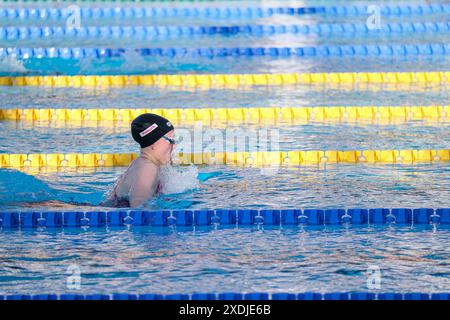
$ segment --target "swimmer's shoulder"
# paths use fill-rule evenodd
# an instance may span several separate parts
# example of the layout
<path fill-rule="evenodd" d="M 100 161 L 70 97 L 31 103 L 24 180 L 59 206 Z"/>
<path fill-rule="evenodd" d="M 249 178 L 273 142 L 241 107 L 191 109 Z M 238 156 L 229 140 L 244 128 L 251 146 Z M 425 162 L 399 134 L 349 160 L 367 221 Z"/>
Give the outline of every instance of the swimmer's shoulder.
<path fill-rule="evenodd" d="M 150 161 L 140 157 L 138 157 L 138 158 L 134 160 L 134 165 L 140 170 L 144 170 L 148 172 L 152 172 L 154 173 L 158 171 L 159 170 L 159 166 L 156 165 Z"/>

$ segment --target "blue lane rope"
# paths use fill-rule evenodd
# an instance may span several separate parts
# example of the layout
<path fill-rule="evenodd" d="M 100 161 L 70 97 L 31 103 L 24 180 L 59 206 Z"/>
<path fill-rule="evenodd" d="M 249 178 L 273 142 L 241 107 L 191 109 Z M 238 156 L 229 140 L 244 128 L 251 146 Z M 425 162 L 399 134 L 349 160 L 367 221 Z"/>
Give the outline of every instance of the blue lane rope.
<path fill-rule="evenodd" d="M 382 24 L 380 29 L 369 29 L 366 24 L 357 24 L 353 23 L 337 24 L 287 25 L 257 25 L 223 26 L 93 26 L 76 28 L 27 26 L 19 27 L 0 27 L 0 40 L 7 40 L 12 41 L 30 39 L 38 39 L 72 37 L 77 39 L 92 38 L 102 38 L 104 39 L 129 37 L 148 38 L 169 38 L 223 35 L 226 36 L 242 34 L 246 35 L 257 36 L 287 34 L 292 34 L 322 36 L 341 36 L 352 37 L 358 34 L 378 34 L 380 35 L 410 33 L 448 33 L 450 30 L 450 22 L 405 22 L 403 23 L 392 23 Z"/>
<path fill-rule="evenodd" d="M 54 294 L 23 295 L 19 294 L 3 296 L 0 295 L 0 300 L 450 300 L 450 293 L 431 293 L 433 294 L 419 292 L 403 293 L 388 293 L 356 292 L 341 292 L 319 293 L 315 292 L 293 293 L 277 293 L 255 292 L 246 293 L 226 292 L 221 293 L 212 293 L 172 294 L 163 295 L 161 294 L 129 294 L 125 293 L 103 294 L 90 294 L 86 295 L 78 294 L 62 294 L 58 295 Z"/>
<path fill-rule="evenodd" d="M 171 58 L 182 57 L 190 57 L 194 58 L 199 57 L 207 58 L 224 57 L 343 57 L 366 56 L 404 56 L 409 55 L 416 56 L 420 55 L 431 56 L 441 56 L 450 54 L 450 43 L 436 43 L 432 44 L 371 45 L 334 45 L 310 47 L 244 47 L 222 48 L 139 48 L 135 49 L 115 48 L 27 48 L 0 48 L 0 58 L 13 57 L 20 59 L 39 58 L 59 58 L 70 59 L 123 57 L 128 52 L 136 53 L 142 56 L 157 57 L 167 57 Z"/>
<path fill-rule="evenodd" d="M 332 6 L 310 7 L 271 7 L 267 8 L 259 7 L 228 7 L 214 8 L 210 7 L 202 8 L 191 7 L 177 8 L 165 8 L 147 7 L 128 6 L 124 7 L 80 7 L 80 16 L 83 18 L 90 18 L 94 19 L 107 18 L 173 18 L 182 17 L 205 18 L 215 19 L 222 18 L 261 18 L 270 17 L 278 14 L 287 15 L 294 15 L 317 14 L 336 16 L 355 16 L 368 15 L 367 10 L 368 6 Z M 36 19 L 67 19 L 73 12 L 66 8 L 51 8 L 32 7 L 28 8 L 0 8 L 0 19 L 17 19 L 21 20 Z M 450 13 L 450 4 L 442 4 L 416 5 L 408 5 L 396 6 L 388 5 L 380 6 L 380 14 L 386 16 L 403 16 L 437 14 L 441 14 Z"/>
<path fill-rule="evenodd" d="M 82 227 L 89 226 L 93 227 L 116 226 L 147 226 L 164 227 L 172 225 L 181 226 L 204 226 L 217 224 L 224 225 L 337 225 L 350 223 L 355 225 L 370 224 L 450 224 L 450 208 L 441 208 L 437 209 L 427 208 L 410 209 L 406 208 L 373 208 L 371 209 L 329 209 L 323 210 L 319 209 L 263 210 L 173 210 L 153 211 L 129 210 L 74 212 L 44 211 L 46 212 L 10 211 L 0 212 L 0 227 L 7 228 L 14 228 L 18 227 L 25 228 L 48 227 L 52 228 L 69 227 Z"/>

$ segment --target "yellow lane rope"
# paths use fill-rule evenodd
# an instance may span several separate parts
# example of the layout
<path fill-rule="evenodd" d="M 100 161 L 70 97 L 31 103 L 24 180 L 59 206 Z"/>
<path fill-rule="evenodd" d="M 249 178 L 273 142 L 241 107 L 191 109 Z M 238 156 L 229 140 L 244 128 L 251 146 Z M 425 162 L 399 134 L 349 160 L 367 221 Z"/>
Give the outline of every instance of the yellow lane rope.
<path fill-rule="evenodd" d="M 104 124 L 110 122 L 114 124 L 123 122 L 128 123 L 142 113 L 155 113 L 167 118 L 176 124 L 201 122 L 210 123 L 214 122 L 247 123 L 273 122 L 294 123 L 316 121 L 341 122 L 390 122 L 399 123 L 411 121 L 426 120 L 438 122 L 450 121 L 450 106 L 319 106 L 317 107 L 277 107 L 233 108 L 181 108 L 149 109 L 52 109 L 45 108 L 15 109 L 0 109 L 0 120 L 52 121 L 75 122 L 100 122 Z"/>
<path fill-rule="evenodd" d="M 443 162 L 450 161 L 450 149 L 437 150 L 429 149 L 427 150 L 361 150 L 339 151 L 293 151 L 251 152 L 183 153 L 177 155 L 175 162 L 182 165 L 191 164 L 205 165 L 218 164 L 245 166 L 294 165 L 302 165 L 326 163 L 393 163 L 434 162 Z M 134 153 L 94 154 L 78 154 L 0 154 L 0 167 L 7 168 L 44 167 L 62 168 L 67 167 L 105 167 L 126 166 L 138 156 Z"/>
<path fill-rule="evenodd" d="M 377 84 L 381 83 L 402 84 L 422 83 L 439 84 L 446 84 L 450 82 L 450 71 L 442 71 L 440 72 L 359 72 L 337 73 L 296 73 L 274 74 L 196 74 L 146 75 L 82 75 L 32 76 L 8 76 L 0 77 L 0 85 L 7 86 L 36 86 L 59 87 L 114 87 L 141 86 L 175 86 L 198 87 L 228 87 L 262 85 L 268 86 L 277 85 L 331 83 L 372 83 Z"/>

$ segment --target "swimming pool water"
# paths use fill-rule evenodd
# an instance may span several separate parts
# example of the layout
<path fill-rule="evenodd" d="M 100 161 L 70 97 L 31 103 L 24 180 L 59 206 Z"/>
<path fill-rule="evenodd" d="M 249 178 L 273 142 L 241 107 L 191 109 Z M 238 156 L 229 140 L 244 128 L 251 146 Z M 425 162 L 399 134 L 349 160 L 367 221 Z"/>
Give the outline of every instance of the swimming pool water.
<path fill-rule="evenodd" d="M 282 169 L 275 176 L 259 170 L 223 166 L 199 167 L 200 175 L 220 171 L 218 176 L 200 182 L 200 188 L 147 204 L 153 208 L 160 206 L 172 208 L 252 207 L 267 207 L 284 205 L 313 207 L 391 205 L 438 207 L 448 205 L 449 175 L 446 164 L 400 165 L 330 165 Z M 325 84 L 272 87 L 230 88 L 202 90 L 142 87 L 99 89 L 22 87 L 0 87 L 0 108 L 173 108 L 290 106 L 415 105 L 446 105 L 448 100 L 448 84 L 399 86 L 373 85 L 337 85 Z M 0 74 L 33 74 L 75 73 L 92 74 L 169 73 L 299 72 L 447 70 L 448 55 L 430 56 L 291 58 L 250 57 L 206 58 L 148 58 L 131 54 L 121 58 L 81 59 L 3 59 L 0 63 Z M 370 123 L 329 123 L 313 122 L 294 126 L 280 123 L 269 125 L 247 124 L 244 128 L 256 131 L 266 126 L 279 131 L 280 141 L 274 150 L 339 150 L 392 149 L 449 149 L 449 124 L 417 121 L 400 124 Z M 441 33 L 386 34 L 382 35 L 373 33 L 365 36 L 332 36 L 323 37 L 286 34 L 257 36 L 243 35 L 184 38 L 131 39 L 116 39 L 22 40 L 0 44 L 5 46 L 34 47 L 61 46 L 160 47 L 224 47 L 334 45 L 411 44 L 445 43 L 449 34 Z M 0 121 L 0 153 L 138 152 L 129 134 L 128 124 L 101 124 L 52 122 Z M 100 168 L 96 169 L 67 169 L 60 173 L 44 170 L 23 172 L 1 169 L 1 208 L 22 208 L 23 202 L 63 199 L 94 205 L 100 202 L 104 191 L 125 168 Z M 221 20 L 181 18 L 176 19 L 178 25 L 243 24 L 247 23 L 270 24 L 361 23 L 365 23 L 365 15 L 341 17 L 314 14 L 300 16 L 278 15 L 260 19 Z M 174 18 L 158 18 L 151 21 L 140 19 L 101 19 L 84 19 L 83 26 L 106 25 L 138 25 L 173 24 Z M 382 16 L 382 23 L 423 22 L 446 22 L 445 14 L 406 16 Z M 4 20 L 3 25 L 39 25 L 39 19 Z M 241 128 L 240 124 L 217 125 L 218 130 Z M 181 124 L 177 127 L 193 133 L 193 125 Z M 303 5 L 344 5 L 311 1 Z M 181 141 L 179 150 L 194 151 L 185 142 Z M 59 19 L 48 19 L 45 25 L 60 25 Z M 241 5 L 254 6 L 262 3 L 249 1 Z M 283 6 L 298 6 L 298 3 L 283 2 Z M 361 2 L 346 2 L 345 5 L 365 5 Z M 280 2 L 270 2 L 267 6 L 280 6 Z M 398 5 L 427 4 L 423 1 Z M 177 4 L 151 4 L 158 6 L 177 6 Z M 197 3 L 201 8 L 212 5 Z M 258 142 L 252 150 L 261 148 Z M 20 187 L 12 187 L 18 180 Z M 209 130 L 206 123 L 202 130 Z M 230 6 L 222 3 L 216 6 Z"/>
<path fill-rule="evenodd" d="M 278 168 L 267 170 L 259 168 L 235 168 L 227 166 L 198 166 L 200 184 L 198 188 L 185 190 L 181 193 L 162 195 L 148 202 L 145 207 L 150 210 L 165 209 L 224 209 L 237 208 L 241 209 L 260 208 L 350 208 L 405 207 L 412 208 L 429 207 L 436 208 L 449 206 L 449 173 L 447 164 L 381 165 L 373 165 L 330 164 L 317 166 Z M 34 204 L 32 209 L 25 208 L 31 202 L 58 200 L 82 204 L 97 205 L 103 199 L 105 192 L 118 176 L 125 171 L 125 168 L 104 168 L 86 169 L 68 169 L 57 172 L 50 169 L 38 171 L 20 172 L 13 170 L 0 170 L 0 198 L 3 209 L 52 210 L 45 205 Z M 181 171 L 170 183 L 192 185 L 192 175 L 187 175 Z"/>
<path fill-rule="evenodd" d="M 127 108 L 203 108 L 263 107 L 267 106 L 278 107 L 327 106 L 385 106 L 446 105 L 449 97 L 449 86 L 445 84 L 382 85 L 372 84 L 342 85 L 325 84 L 321 85 L 301 85 L 281 87 L 263 87 L 257 86 L 249 88 L 216 88 L 192 90 L 176 88 L 135 87 L 99 89 L 28 87 L 0 87 L 0 108 L 4 109 L 9 108 Z M 62 125 L 61 122 L 54 125 Z"/>
<path fill-rule="evenodd" d="M 450 277 L 448 264 L 450 253 L 447 243 L 449 229 L 445 226 L 438 226 L 436 230 L 431 226 L 375 226 L 356 227 L 253 227 L 167 228 L 97 229 L 31 230 L 13 231 L 5 230 L 0 233 L 0 241 L 9 245 L 0 247 L 0 291 L 5 294 L 71 293 L 76 294 L 125 292 L 158 294 L 205 292 L 342 292 L 444 292 L 450 290 Z M 68 269 L 71 265 L 79 266 L 81 273 L 81 290 L 66 289 Z M 369 266 L 379 268 L 381 275 L 381 289 L 368 289 L 367 276 Z"/>
<path fill-rule="evenodd" d="M 255 135 L 255 139 L 244 145 L 237 144 L 229 138 L 242 132 L 242 125 L 232 124 L 218 126 L 196 125 L 177 125 L 177 152 L 200 152 L 206 149 L 212 140 L 208 135 L 212 128 L 222 135 L 223 141 L 217 146 L 222 151 L 258 151 L 271 150 L 275 151 L 300 150 L 315 150 L 319 146 L 324 150 L 360 150 L 373 149 L 377 150 L 390 149 L 398 150 L 407 149 L 450 149 L 450 124 L 445 122 L 437 126 L 411 121 L 411 123 L 391 125 L 345 124 L 325 124 L 318 122 L 292 126 L 288 124 L 265 125 L 247 124 L 245 128 L 247 136 Z M 19 150 L 24 153 L 81 153 L 87 149 L 94 153 L 118 153 L 139 152 L 139 148 L 135 147 L 128 127 L 85 127 L 81 128 L 37 126 L 22 123 L 18 124 L 14 122 L 5 122 L 2 126 L 4 130 L 0 133 L 0 137 L 4 142 L 0 148 L 0 152 L 7 153 L 17 153 L 17 142 L 25 145 Z M 81 145 L 72 137 L 78 137 L 82 138 L 86 135 L 95 136 L 96 140 L 87 140 Z M 279 136 L 279 141 L 270 141 L 270 134 Z M 194 140 L 194 135 L 203 137 L 202 141 Z M 263 136 L 264 132 L 268 133 L 268 139 Z"/>
<path fill-rule="evenodd" d="M 381 290 L 385 292 L 450 292 L 448 225 L 376 225 L 368 226 L 254 226 L 78 228 L 0 229 L 0 294 L 74 293 L 79 294 L 124 292 L 131 293 L 256 292 L 297 292 L 376 291 L 367 287 L 367 268 L 374 265 L 381 270 Z M 325 164 L 294 167 L 256 168 L 215 165 L 178 168 L 169 184 L 182 191 L 163 194 L 145 204 L 147 210 L 185 209 L 412 208 L 450 208 L 450 172 L 448 162 L 404 164 Z M 412 106 L 449 105 L 449 87 L 448 83 L 403 85 L 383 84 L 325 84 L 319 85 L 272 86 L 267 87 L 192 89 L 176 87 L 72 88 L 20 87 L 0 86 L 0 108 L 199 108 L 341 106 Z M 85 58 L 81 59 L 0 57 L 0 75 L 93 74 L 183 74 L 245 73 L 449 71 L 448 54 L 434 55 L 327 57 L 142 57 L 129 49 L 124 56 L 116 58 Z M 210 125 L 215 129 L 277 129 L 280 137 L 278 150 L 450 149 L 450 122 L 412 121 L 401 123 L 331 123 L 312 121 L 294 125 L 286 123 L 259 124 L 219 123 Z M 449 32 L 400 32 L 319 36 L 286 34 L 252 36 L 247 34 L 188 37 L 60 38 L 6 40 L 0 36 L 0 47 L 47 47 L 178 48 L 291 47 L 347 45 L 406 45 L 449 44 Z M 124 167 L 110 168 L 33 168 L 20 170 L 0 168 L 0 210 L 38 211 L 43 210 L 111 210 L 97 206 L 118 176 L 124 172 Z M 129 123 L 96 123 L 9 121 L 0 120 L 0 153 L 126 153 L 139 151 L 129 135 Z M 232 25 L 253 24 L 274 25 L 336 23 L 365 24 L 367 16 L 336 17 L 315 14 L 300 16 L 279 15 L 260 19 L 161 18 L 153 19 L 83 19 L 83 26 L 136 25 Z M 243 1 L 233 6 L 277 6 L 362 5 L 373 3 L 365 1 Z M 448 14 L 403 16 L 382 16 L 382 23 L 425 22 L 448 22 Z M 67 288 L 68 268 L 72 265 L 81 268 L 81 290 Z M 1 19 L 0 27 L 41 25 L 40 19 Z M 382 1 L 383 5 L 411 5 L 443 2 L 433 1 Z M 52 199 L 76 204 L 67 208 L 41 203 Z M 45 26 L 64 26 L 64 20 L 45 19 Z M 196 7 L 231 6 L 226 2 L 214 4 L 195 2 Z M 192 134 L 193 123 L 181 123 L 175 126 Z M 139 6 L 176 6 L 180 4 L 133 4 Z M 50 4 L 31 3 L 25 6 L 46 6 Z M 210 129 L 205 122 L 201 131 Z M 179 149 L 187 148 L 181 140 Z"/>

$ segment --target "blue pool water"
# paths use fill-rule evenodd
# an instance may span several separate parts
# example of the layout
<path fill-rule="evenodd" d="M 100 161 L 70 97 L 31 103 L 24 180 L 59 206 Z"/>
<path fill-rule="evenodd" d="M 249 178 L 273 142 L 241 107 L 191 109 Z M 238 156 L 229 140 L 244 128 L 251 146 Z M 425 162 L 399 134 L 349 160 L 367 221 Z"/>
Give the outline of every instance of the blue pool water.
<path fill-rule="evenodd" d="M 277 146 L 273 145 L 273 149 L 280 150 L 314 150 L 321 139 L 321 147 L 325 150 L 359 150 L 374 149 L 378 150 L 389 149 L 450 149 L 450 131 L 447 122 L 436 126 L 432 124 L 411 122 L 406 124 L 386 125 L 381 126 L 362 124 L 334 124 L 312 123 L 294 126 L 287 124 L 282 128 L 283 122 L 275 125 L 246 125 L 246 130 L 257 133 L 267 128 L 268 133 L 276 131 L 281 136 Z M 136 152 L 140 150 L 134 146 L 134 142 L 125 123 L 122 127 L 68 127 L 64 126 L 59 128 L 50 127 L 46 124 L 39 126 L 14 122 L 3 123 L 4 131 L 0 132 L 0 137 L 4 142 L 0 147 L 0 152 L 7 153 L 15 153 L 18 141 L 28 142 L 20 149 L 24 153 L 82 153 L 86 148 L 95 153 L 119 153 Z M 177 127 L 178 131 L 178 151 L 194 152 L 201 152 L 210 142 L 207 135 L 212 126 L 206 125 L 198 126 L 181 124 Z M 246 146 L 234 145 L 232 141 L 224 139 L 221 145 L 221 150 L 252 151 L 262 150 L 266 145 L 264 141 L 270 140 L 259 136 L 260 143 L 250 144 Z M 88 140 L 82 145 L 74 145 L 67 142 L 71 136 L 96 135 L 96 140 Z M 228 132 L 238 132 L 242 127 L 238 124 L 228 124 L 214 129 L 225 137 Z M 194 133 L 204 136 L 203 141 L 194 143 L 193 139 Z"/>
<path fill-rule="evenodd" d="M 167 88 L 137 87 L 101 89 L 58 88 L 12 87 L 0 87 L 0 108 L 12 108 L 16 107 L 25 108 L 117 108 L 169 108 L 173 107 L 200 108 L 204 107 L 215 108 L 250 107 L 272 106 L 274 107 L 329 106 L 389 106 L 404 105 L 408 106 L 421 105 L 445 105 L 448 98 L 448 85 L 427 84 L 426 86 L 417 84 L 394 87 L 373 84 L 369 85 L 361 84 L 357 86 L 333 85 L 326 84 L 322 85 L 300 85 L 292 87 L 262 87 L 231 89 L 227 88 L 221 89 L 213 88 L 209 90 L 194 90 Z M 58 127 L 64 123 L 56 123 Z"/>
<path fill-rule="evenodd" d="M 175 175 L 168 183 L 178 191 L 174 194 L 164 194 L 150 201 L 144 206 L 148 209 L 181 209 L 238 208 L 242 209 L 261 208 L 320 208 L 353 207 L 374 208 L 381 207 L 436 208 L 449 206 L 448 190 L 449 186 L 448 168 L 447 164 L 383 165 L 373 165 L 330 164 L 320 167 L 304 167 L 280 168 L 275 172 L 265 172 L 257 168 L 233 168 L 225 166 L 197 166 L 200 173 L 196 175 L 186 169 Z M 39 201 L 60 200 L 88 205 L 97 205 L 103 199 L 105 192 L 116 178 L 125 171 L 125 168 L 99 168 L 97 169 L 69 169 L 58 172 L 44 169 L 40 172 L 19 172 L 11 170 L 0 170 L 1 182 L 0 186 L 2 207 L 6 209 L 26 209 L 32 202 L 35 209 L 52 210 L 45 204 L 39 205 Z M 196 178 L 200 180 L 198 185 L 192 182 Z"/>
<path fill-rule="evenodd" d="M 0 241 L 10 245 L 1 247 L 0 291 L 5 294 L 73 293 L 78 294 L 124 292 L 169 294 L 173 293 L 214 292 L 334 292 L 338 291 L 407 292 L 445 292 L 450 290 L 449 260 L 450 254 L 447 244 L 449 228 L 441 225 L 434 232 L 432 226 L 375 226 L 368 227 L 266 227 L 170 228 L 96 229 L 11 231 L 5 230 L 0 233 Z M 66 289 L 68 267 L 77 264 L 81 270 L 81 290 Z M 377 266 L 381 273 L 381 289 L 367 289 L 367 270 L 369 266 Z"/>
<path fill-rule="evenodd" d="M 167 227 L 28 229 L 0 229 L 0 294 L 75 293 L 79 294 L 124 292 L 135 293 L 250 292 L 292 292 L 377 291 L 367 287 L 367 268 L 374 265 L 381 269 L 381 292 L 450 292 L 448 225 L 400 225 L 342 226 L 335 226 Z M 280 34 L 236 34 L 190 37 L 55 38 L 10 40 L 0 36 L 0 48 L 98 47 L 130 49 L 123 56 L 110 58 L 28 58 L 0 55 L 0 75 L 95 74 L 179 74 L 395 71 L 449 71 L 449 54 L 322 57 L 248 57 L 148 57 L 137 54 L 135 48 L 168 48 L 305 47 L 359 45 L 414 45 L 449 44 L 448 32 L 401 32 L 348 35 Z M 407 164 L 329 164 L 282 168 L 275 171 L 219 165 L 174 167 L 166 192 L 145 204 L 145 209 L 277 209 L 310 208 L 450 208 L 450 172 L 448 162 Z M 401 86 L 370 84 L 343 85 L 333 84 L 211 89 L 136 87 L 96 89 L 0 86 L 0 109 L 17 108 L 196 108 L 338 106 L 412 106 L 449 105 L 449 84 L 414 84 Z M 398 124 L 374 123 L 327 123 L 313 121 L 305 124 L 245 124 L 247 130 L 269 129 L 278 131 L 280 141 L 274 150 L 450 149 L 450 122 L 414 121 Z M 0 168 L 0 211 L 111 210 L 97 206 L 125 167 L 110 168 L 22 169 Z M 127 123 L 115 124 L 13 121 L 0 120 L 0 153 L 121 153 L 138 152 Z M 267 25 L 366 24 L 367 15 L 343 16 L 309 14 L 299 16 L 282 15 L 260 18 L 211 19 L 207 17 L 155 18 L 85 18 L 82 26 L 223 26 L 249 24 Z M 448 13 L 414 15 L 382 16 L 382 24 L 434 22 L 448 23 Z M 0 27 L 64 26 L 62 19 L 13 19 L 1 18 Z M 72 264 L 81 268 L 81 290 L 67 288 L 68 269 Z M 301 1 L 301 6 L 366 5 L 367 1 L 311 1 Z M 383 5 L 429 5 L 446 1 L 383 1 Z M 296 1 L 269 1 L 264 6 L 300 6 Z M 182 123 L 177 126 L 177 136 L 182 132 L 194 133 L 194 124 Z M 212 128 L 221 131 L 241 128 L 242 124 L 215 124 Z M 237 3 L 197 3 L 198 7 L 237 6 Z M 179 3 L 133 4 L 139 6 L 178 7 Z M 241 1 L 238 6 L 262 6 L 260 1 Z M 181 140 L 178 148 L 190 151 L 186 141 Z M 50 4 L 30 3 L 25 6 L 44 7 Z M 63 201 L 71 205 L 63 206 L 47 201 Z M 200 132 L 212 129 L 205 123 Z"/>

